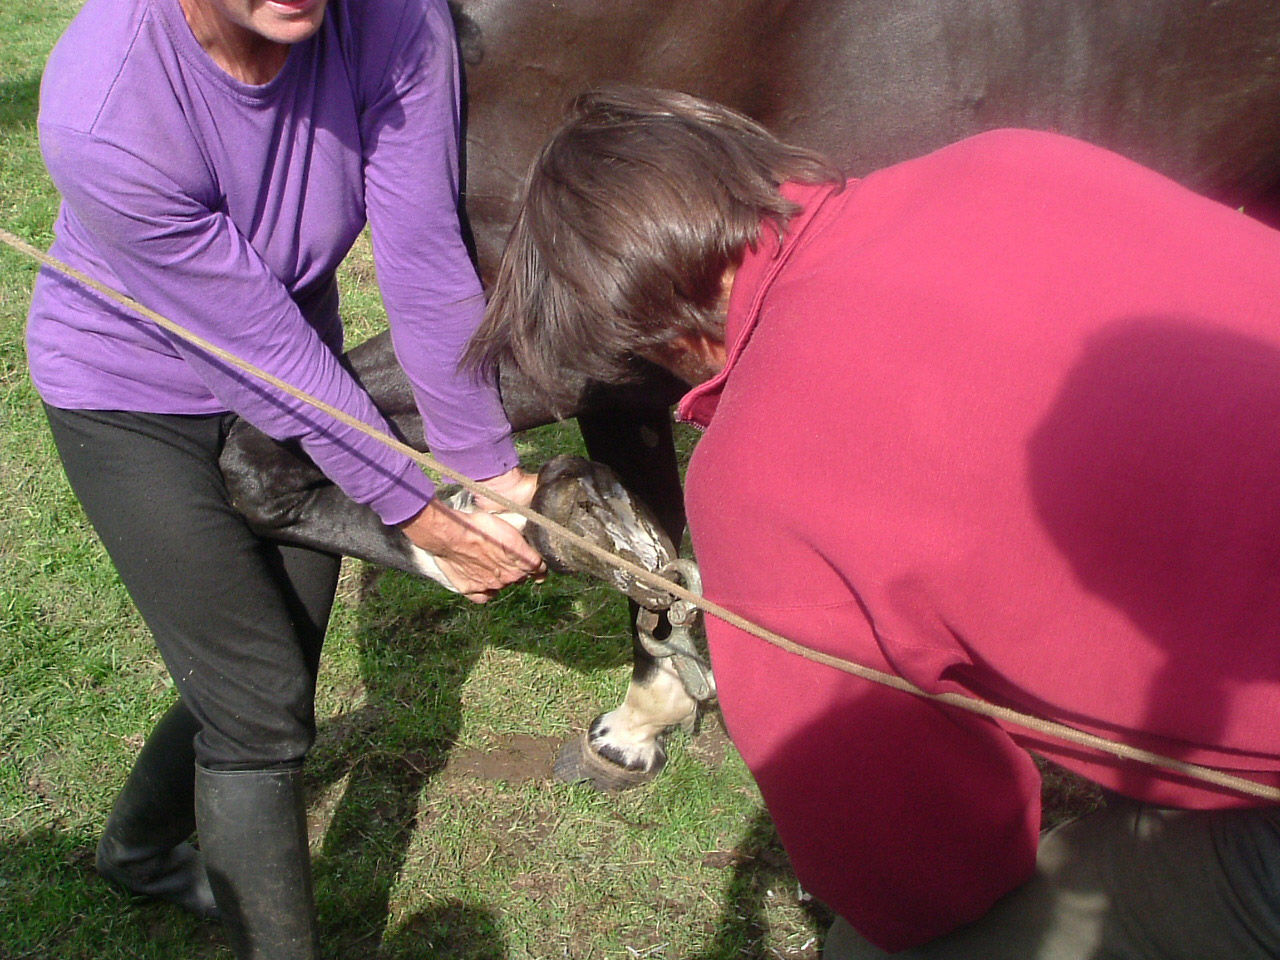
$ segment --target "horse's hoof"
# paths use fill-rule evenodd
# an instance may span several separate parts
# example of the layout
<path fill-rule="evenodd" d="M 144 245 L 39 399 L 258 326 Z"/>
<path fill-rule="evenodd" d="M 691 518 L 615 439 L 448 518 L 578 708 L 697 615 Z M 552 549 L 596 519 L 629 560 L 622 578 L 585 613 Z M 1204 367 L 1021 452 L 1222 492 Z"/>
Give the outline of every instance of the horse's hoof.
<path fill-rule="evenodd" d="M 578 457 L 562 455 L 550 459 L 539 471 L 538 486 L 532 501 L 533 509 L 608 552 L 621 557 L 650 572 L 657 573 L 677 555 L 676 547 L 662 530 L 651 510 L 626 490 L 610 467 Z M 647 609 L 667 609 L 674 597 L 537 525 L 532 523 L 525 531 L 526 538 L 544 558 L 549 568 L 558 573 L 587 573 L 604 580 Z"/>
<path fill-rule="evenodd" d="M 591 747 L 586 732 L 564 744 L 554 765 L 553 771 L 556 778 L 567 783 L 589 782 L 594 788 L 603 792 L 618 792 L 646 783 L 654 779 L 665 763 L 665 758 L 660 756 L 657 762 L 648 769 L 640 770 L 629 769 L 602 756 Z"/>

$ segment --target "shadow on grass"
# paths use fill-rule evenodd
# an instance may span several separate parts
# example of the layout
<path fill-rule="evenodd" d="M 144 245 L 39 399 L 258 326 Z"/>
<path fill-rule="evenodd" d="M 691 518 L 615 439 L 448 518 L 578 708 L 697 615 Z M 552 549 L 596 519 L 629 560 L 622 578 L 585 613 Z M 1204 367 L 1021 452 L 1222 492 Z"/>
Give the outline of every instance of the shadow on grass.
<path fill-rule="evenodd" d="M 93 866 L 96 838 L 43 828 L 15 838 L 0 838 L 0 959 L 11 960 L 94 960 L 103 955 L 103 943 L 111 943 L 111 955 L 148 960 L 177 957 L 205 960 L 228 956 L 219 925 L 200 921 L 169 905 L 130 896 L 97 876 Z"/>
<path fill-rule="evenodd" d="M 724 904 L 713 942 L 695 960 L 776 960 L 781 955 L 768 944 L 770 925 L 766 913 L 766 901 L 774 896 L 791 897 L 796 891 L 794 873 L 768 813 L 762 809 L 753 819 L 733 852 L 734 870 L 722 895 Z M 815 900 L 805 900 L 802 908 L 810 925 L 824 935 L 835 915 Z M 816 960 L 820 956 L 822 936 L 815 935 L 813 941 L 786 956 Z"/>
<path fill-rule="evenodd" d="M 19 127 L 34 128 L 37 116 L 40 76 L 36 74 L 19 80 L 0 83 L 0 132 Z"/>
<path fill-rule="evenodd" d="M 403 923 L 384 943 L 378 956 L 420 960 L 443 958 L 450 960 L 501 960 L 507 955 L 498 927 L 498 918 L 490 909 L 451 901 L 428 910 L 419 912 Z"/>
<path fill-rule="evenodd" d="M 496 602 L 492 614 L 440 603 L 438 594 L 423 590 L 420 581 L 368 569 L 359 588 L 360 623 L 357 631 L 364 691 L 363 707 L 323 724 L 306 766 L 309 792 L 314 795 L 346 777 L 314 865 L 321 936 L 328 956 L 339 958 L 499 960 L 507 955 L 498 917 L 488 908 L 450 901 L 416 915 L 388 935 L 391 897 L 415 834 L 425 826 L 418 821 L 422 789 L 444 769 L 462 725 L 462 688 L 497 627 L 489 624 L 502 614 Z M 554 625 L 571 621 L 574 589 L 540 592 L 534 609 L 508 609 L 504 614 L 524 628 L 506 632 L 500 647 L 543 655 L 579 669 L 614 667 L 630 659 L 627 640 L 592 641 L 589 649 L 555 635 Z"/>
<path fill-rule="evenodd" d="M 65 834 L 55 830 L 41 830 L 15 839 L 0 839 L 0 959 L 5 960 L 97 960 L 109 943 L 108 955 L 147 960 L 224 960 L 231 956 L 220 924 L 198 920 L 170 905 L 127 894 L 98 877 L 93 867 L 95 838 Z M 502 960 L 506 955 L 495 914 L 487 908 L 446 900 L 409 918 L 377 948 L 381 933 L 370 939 L 340 915 L 321 935 L 335 940 L 324 944 L 324 957 L 472 960 Z M 340 861 L 344 869 L 355 864 L 364 851 L 357 849 Z M 366 899 L 351 904 L 354 912 L 370 908 Z M 355 886 L 344 876 L 343 887 Z"/>
<path fill-rule="evenodd" d="M 539 590 L 536 601 L 511 597 L 506 611 L 460 608 L 422 590 L 420 581 L 368 569 L 359 588 L 360 623 L 357 632 L 364 686 L 364 706 L 323 725 L 307 765 L 308 790 L 315 796 L 346 777 L 314 863 L 322 938 L 328 958 L 391 960 L 502 960 L 508 955 L 497 905 L 443 901 L 388 930 L 393 894 L 416 834 L 431 827 L 419 819 L 422 790 L 445 769 L 462 725 L 462 686 L 489 645 L 539 655 L 582 671 L 615 667 L 630 662 L 630 643 L 621 618 L 611 640 L 567 636 L 581 590 L 569 581 L 561 591 Z M 710 944 L 696 960 L 774 960 L 768 909 L 778 896 L 795 901 L 795 878 L 770 818 L 763 810 L 752 819 L 725 865 L 733 868 L 725 887 L 708 892 L 723 904 Z M 814 938 L 786 955 L 797 960 L 817 960 L 832 914 L 814 900 L 800 905 Z M 520 625 L 520 629 L 501 629 L 500 616 Z M 620 598 L 610 595 L 605 602 L 614 602 L 625 617 Z"/>

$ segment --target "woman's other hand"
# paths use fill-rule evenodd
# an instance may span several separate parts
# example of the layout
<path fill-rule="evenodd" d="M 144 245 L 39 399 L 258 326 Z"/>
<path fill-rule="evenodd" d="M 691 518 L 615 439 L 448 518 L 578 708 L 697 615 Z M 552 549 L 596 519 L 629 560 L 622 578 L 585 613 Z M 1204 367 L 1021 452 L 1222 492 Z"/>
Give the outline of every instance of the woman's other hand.
<path fill-rule="evenodd" d="M 411 520 L 401 525 L 401 529 L 415 545 L 433 555 L 442 571 L 456 589 L 468 599 L 478 603 L 486 602 L 502 588 L 529 578 L 545 576 L 546 567 L 539 555 L 515 527 L 487 509 L 465 514 L 434 499 Z M 517 494 L 529 487 L 527 496 L 531 498 L 537 477 L 522 472 L 523 477 L 533 479 L 531 487 L 523 480 L 511 484 L 512 493 L 499 489 L 503 494 L 518 502 L 523 502 Z"/>

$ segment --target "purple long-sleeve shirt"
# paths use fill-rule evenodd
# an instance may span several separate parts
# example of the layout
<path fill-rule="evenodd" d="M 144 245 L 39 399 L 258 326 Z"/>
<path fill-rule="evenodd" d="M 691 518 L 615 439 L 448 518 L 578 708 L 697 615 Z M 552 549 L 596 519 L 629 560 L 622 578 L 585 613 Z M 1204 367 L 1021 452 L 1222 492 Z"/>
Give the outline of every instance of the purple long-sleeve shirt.
<path fill-rule="evenodd" d="M 367 221 L 372 229 L 376 269 L 397 355 L 412 382 L 434 456 L 478 479 L 502 473 L 518 462 L 494 384 L 457 371 L 458 358 L 483 309 L 482 289 L 462 240 L 458 216 L 459 85 L 453 29 L 444 0 L 331 0 L 323 26 L 312 39 L 294 46 L 280 74 L 263 86 L 240 83 L 219 68 L 194 39 L 177 0 L 88 0 L 52 53 L 42 84 L 39 130 L 47 167 L 63 198 L 52 253 L 220 346 L 372 425 L 387 426 L 368 397 L 338 362 L 343 342 L 334 272 Z M 47 270 L 38 278 L 26 334 L 32 377 L 42 397 L 56 407 L 192 414 L 234 411 L 276 438 L 298 438 L 320 468 L 355 500 L 371 505 L 388 524 L 412 517 L 432 495 L 433 485 L 410 459 L 270 388 Z"/>

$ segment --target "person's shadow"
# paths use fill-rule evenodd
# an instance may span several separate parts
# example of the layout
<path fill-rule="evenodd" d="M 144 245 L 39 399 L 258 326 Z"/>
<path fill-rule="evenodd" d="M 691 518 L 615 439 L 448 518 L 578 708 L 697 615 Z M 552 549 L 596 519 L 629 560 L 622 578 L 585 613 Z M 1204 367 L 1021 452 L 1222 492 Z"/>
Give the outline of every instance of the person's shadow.
<path fill-rule="evenodd" d="M 499 960 L 507 954 L 498 917 L 491 905 L 450 901 L 402 921 L 388 934 L 392 892 L 399 880 L 413 836 L 425 827 L 418 819 L 423 788 L 444 770 L 462 725 L 462 687 L 494 632 L 483 624 L 490 612 L 521 623 L 521 631 L 504 631 L 504 647 L 543 656 L 585 671 L 614 667 L 630 661 L 630 642 L 622 628 L 614 638 L 597 640 L 588 651 L 544 625 L 569 622 L 579 585 L 513 589 L 481 611 L 447 600 L 441 591 L 423 588 L 419 580 L 369 567 L 360 574 L 357 640 L 364 688 L 361 707 L 323 722 L 306 767 L 308 797 L 315 798 L 346 777 L 313 862 L 322 939 L 329 957 L 448 958 L 455 960 Z"/>
<path fill-rule="evenodd" d="M 1118 323 L 1090 339 L 1028 445 L 1028 476 L 1039 517 L 1084 588 L 1095 594 L 1148 641 L 1149 649 L 1130 654 L 1155 663 L 1148 682 L 1138 728 L 1163 738 L 1147 745 L 1165 754 L 1181 743 L 1215 744 L 1224 736 L 1244 753 L 1216 758 L 1227 766 L 1248 766 L 1248 749 L 1271 756 L 1280 751 L 1280 734 L 1271 720 L 1280 706 L 1280 634 L 1280 351 L 1259 339 L 1174 318 L 1154 318 Z M 1193 758 L 1213 764 L 1214 756 Z"/>
<path fill-rule="evenodd" d="M 60 822 L 16 835 L 0 835 L 0 960 L 85 960 L 99 955 L 103 941 L 111 943 L 113 956 L 131 956 L 153 960 L 164 957 L 212 960 L 229 956 L 221 926 L 213 922 L 201 921 L 169 905 L 132 896 L 100 879 L 93 866 L 97 838 L 97 831 L 63 826 Z"/>
<path fill-rule="evenodd" d="M 776 897 L 799 899 L 806 923 L 815 931 L 810 940 L 788 956 L 817 958 L 820 954 L 823 937 L 835 916 L 824 905 L 801 892 L 787 856 L 767 811 L 761 809 L 751 820 L 738 843 L 730 854 L 733 870 L 725 886 L 715 893 L 723 905 L 713 940 L 707 948 L 696 956 L 696 960 L 775 960 L 779 955 L 768 943 L 770 925 L 766 912 L 768 901 Z"/>

